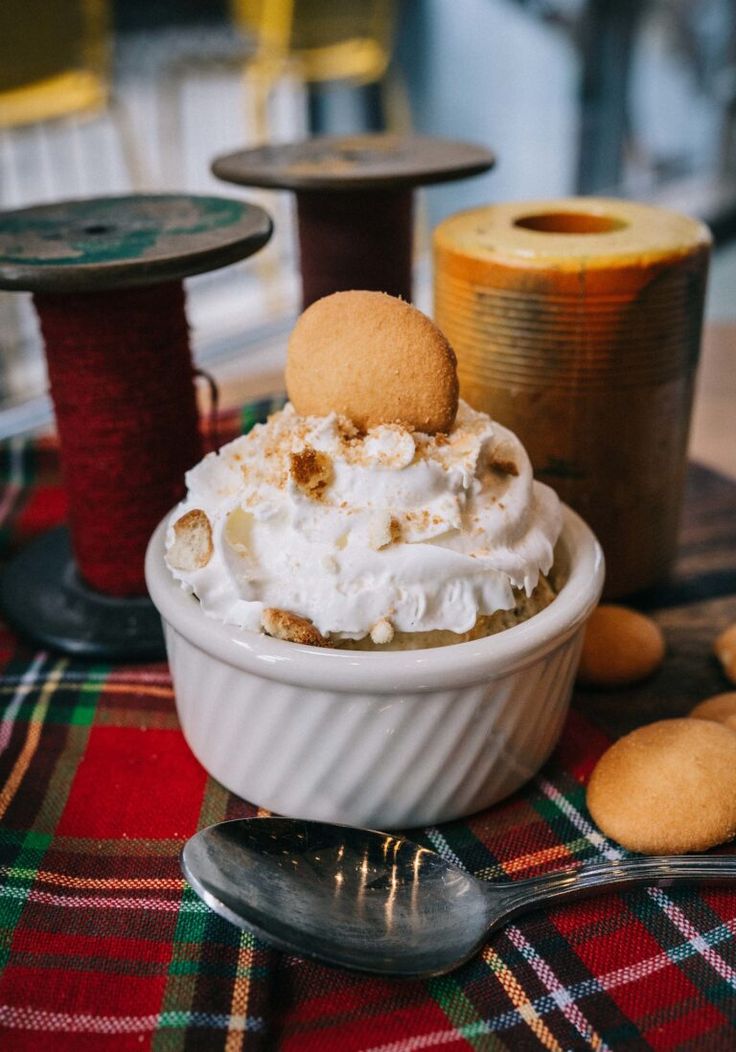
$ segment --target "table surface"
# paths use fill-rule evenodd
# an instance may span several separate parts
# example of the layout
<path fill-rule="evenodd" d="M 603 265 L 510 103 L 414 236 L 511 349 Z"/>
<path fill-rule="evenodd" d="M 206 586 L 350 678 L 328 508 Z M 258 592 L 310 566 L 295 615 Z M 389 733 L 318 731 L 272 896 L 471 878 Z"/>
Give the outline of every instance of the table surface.
<path fill-rule="evenodd" d="M 199 827 L 221 819 L 259 813 L 208 777 L 189 751 L 178 727 L 167 664 L 91 665 L 36 650 L 0 623 L 0 970 L 0 1047 L 35 1051 L 43 1041 L 55 1049 L 272 1049 L 408 1052 L 418 1049 L 734 1049 L 736 1033 L 736 894 L 726 889 L 637 889 L 529 916 L 492 937 L 477 957 L 452 975 L 423 982 L 377 980 L 278 953 L 209 912 L 181 879 L 177 856 L 184 841 Z M 559 746 L 540 774 L 519 793 L 486 812 L 413 835 L 479 876 L 508 881 L 566 865 L 626 854 L 598 833 L 585 809 L 585 780 L 612 736 L 654 718 L 681 715 L 700 699 L 728 688 L 710 650 L 715 634 L 736 617 L 735 482 L 694 464 L 689 473 L 680 559 L 670 585 L 640 600 L 664 628 L 668 649 L 664 667 L 653 679 L 633 689 L 604 694 L 578 691 Z M 53 442 L 15 440 L 0 448 L 2 490 L 0 534 L 5 555 L 63 518 L 64 506 Z M 250 424 L 270 409 L 267 401 L 224 416 L 220 437 Z"/>
<path fill-rule="evenodd" d="M 709 323 L 705 329 L 691 430 L 690 455 L 695 460 L 736 479 L 736 321 L 722 321 Z"/>

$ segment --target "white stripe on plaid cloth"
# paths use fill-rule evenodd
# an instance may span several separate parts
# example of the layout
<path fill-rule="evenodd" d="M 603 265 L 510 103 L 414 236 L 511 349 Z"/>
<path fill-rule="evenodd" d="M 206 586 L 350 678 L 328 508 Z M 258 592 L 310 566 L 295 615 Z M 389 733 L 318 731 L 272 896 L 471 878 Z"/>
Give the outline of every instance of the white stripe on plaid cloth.
<path fill-rule="evenodd" d="M 183 913 L 208 913 L 209 907 L 199 900 L 184 901 L 180 903 L 179 899 L 131 898 L 72 895 L 62 895 L 36 890 L 27 891 L 22 888 L 0 887 L 0 898 L 23 899 L 41 905 L 58 906 L 79 909 L 131 909 L 152 910 L 166 912 L 179 911 Z"/>
<path fill-rule="evenodd" d="M 518 928 L 510 927 L 507 931 L 507 936 L 530 964 L 551 993 L 552 1000 L 592 1049 L 611 1052 L 583 1014 L 579 1006 L 575 1005 L 569 993 L 559 981 L 548 963 L 544 961 L 524 938 Z M 545 794 L 586 837 L 600 851 L 603 847 L 603 853 L 610 858 L 621 858 L 621 852 L 611 846 L 601 834 L 545 779 L 536 779 Z M 440 829 L 432 826 L 427 832 L 428 837 L 443 858 L 465 869 L 456 854 L 451 850 Z M 518 1009 L 514 1014 L 519 1021 L 523 1019 L 522 1013 Z"/>
<path fill-rule="evenodd" d="M 456 854 L 453 852 L 443 834 L 436 826 L 426 828 L 425 833 L 437 852 L 442 858 L 461 869 L 467 872 L 467 868 Z"/>
<path fill-rule="evenodd" d="M 589 1047 L 597 1052 L 611 1052 L 609 1047 L 582 1013 L 580 1006 L 575 1003 L 568 990 L 559 980 L 550 966 L 537 952 L 515 925 L 511 925 L 506 929 L 506 934 L 510 941 L 532 967 L 536 974 L 548 989 L 553 1000 L 574 1028 L 578 1031 Z"/>
<path fill-rule="evenodd" d="M 109 1035 L 149 1032 L 161 1029 L 201 1028 L 258 1032 L 264 1029 L 263 1019 L 259 1017 L 241 1017 L 224 1014 L 180 1011 L 172 1011 L 139 1016 L 107 1016 L 79 1013 L 48 1012 L 31 1006 L 0 1005 L 0 1027 L 53 1032 L 85 1033 Z"/>
<path fill-rule="evenodd" d="M 718 954 L 704 940 L 684 914 L 680 908 L 673 903 L 661 888 L 649 888 L 648 892 L 650 896 L 665 913 L 674 925 L 688 940 L 693 947 L 704 959 L 732 988 L 736 989 L 736 971 Z"/>
<path fill-rule="evenodd" d="M 73 876 L 68 874 L 44 870 L 36 870 L 32 868 L 0 865 L 0 874 L 16 880 L 30 880 L 40 883 L 55 885 L 65 888 L 85 888 L 96 891 L 111 890 L 171 890 L 180 891 L 186 886 L 184 878 L 106 878 Z"/>
<path fill-rule="evenodd" d="M 536 777 L 535 782 L 546 796 L 558 809 L 578 830 L 582 832 L 599 853 L 609 860 L 619 860 L 624 856 L 624 852 L 613 846 L 609 840 L 569 801 L 565 798 L 553 784 L 543 777 Z"/>
<path fill-rule="evenodd" d="M 736 972 L 717 954 L 713 954 L 713 947 L 732 938 L 736 931 L 736 919 L 717 926 L 704 933 L 698 933 L 684 915 L 661 889 L 648 889 L 651 897 L 686 937 L 679 946 L 670 948 L 634 965 L 612 971 L 602 976 L 585 980 L 566 988 L 555 986 L 551 993 L 531 1002 L 531 1006 L 540 1018 L 559 1009 L 565 1010 L 565 1005 L 642 979 L 697 954 L 701 956 L 728 982 L 736 988 Z M 554 785 L 541 776 L 534 780 L 545 795 L 577 829 L 581 831 L 598 851 L 607 858 L 614 860 L 624 857 L 624 852 L 613 846 L 572 803 L 563 796 Z M 513 1028 L 524 1020 L 518 1009 L 513 1009 L 487 1020 L 488 1027 L 491 1032 Z M 511 935 L 515 932 L 517 940 L 523 938 L 517 928 L 511 928 L 507 933 L 520 952 L 524 952 Z M 535 966 L 530 955 L 536 955 L 536 951 L 528 944 L 526 958 Z M 546 968 L 542 958 L 536 958 Z M 543 978 L 541 972 L 535 967 L 538 975 Z"/>
<path fill-rule="evenodd" d="M 607 992 L 630 983 L 634 983 L 700 953 L 700 949 L 694 944 L 694 940 L 688 939 L 678 946 L 656 954 L 633 965 L 614 970 L 596 978 L 589 978 L 568 987 L 566 992 L 570 1000 L 576 1002 L 602 992 Z M 710 947 L 727 942 L 736 935 L 736 918 L 699 935 L 697 940 Z M 490 1031 L 495 1032 L 516 1027 L 520 1021 L 519 1011 L 509 1010 L 486 1021 Z M 541 1018 L 559 1009 L 559 1002 L 552 995 L 544 995 L 530 1003 Z"/>
<path fill-rule="evenodd" d="M 127 686 L 134 688 L 140 684 L 153 684 L 163 686 L 170 686 L 171 680 L 169 671 L 155 671 L 134 669 L 124 670 L 107 668 L 103 669 L 86 668 L 77 670 L 72 668 L 68 668 L 63 671 L 62 682 L 67 683 L 77 683 L 94 685 L 98 687 L 113 683 L 118 686 Z M 7 686 L 22 683 L 28 675 L 28 670 L 22 674 L 14 674 L 6 672 L 2 673 L 3 689 L 7 691 Z M 42 651 L 36 659 L 46 656 Z"/>
<path fill-rule="evenodd" d="M 364 1049 L 362 1052 L 417 1052 L 421 1050 L 437 1047 L 455 1042 L 460 1038 L 470 1039 L 488 1034 L 488 1028 L 484 1022 L 479 1021 L 471 1024 L 461 1025 L 457 1029 L 438 1031 L 429 1034 L 419 1035 Z"/>
<path fill-rule="evenodd" d="M 46 652 L 39 652 L 34 658 L 31 664 L 22 676 L 18 677 L 16 688 L 0 723 L 0 755 L 6 749 L 11 737 L 14 722 L 23 701 L 31 691 L 36 683 L 42 678 L 39 674 L 47 656 Z"/>

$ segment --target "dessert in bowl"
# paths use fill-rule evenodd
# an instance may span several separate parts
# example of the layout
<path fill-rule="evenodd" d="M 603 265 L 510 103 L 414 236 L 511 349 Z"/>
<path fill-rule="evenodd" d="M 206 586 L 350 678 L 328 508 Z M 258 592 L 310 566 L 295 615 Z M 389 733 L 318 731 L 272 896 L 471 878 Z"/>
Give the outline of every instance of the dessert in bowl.
<path fill-rule="evenodd" d="M 586 525 L 534 478 L 527 456 L 515 435 L 458 400 L 452 352 L 430 321 L 409 305 L 377 293 L 342 293 L 313 305 L 298 323 L 290 344 L 286 383 L 291 402 L 262 425 L 207 457 L 187 474 L 187 497 L 159 527 L 149 546 L 146 569 L 149 590 L 163 620 L 178 709 L 185 736 L 201 763 L 225 786 L 262 807 L 298 817 L 390 828 L 432 823 L 471 813 L 507 795 L 535 773 L 556 743 L 568 706 L 586 619 L 599 598 L 604 570 L 600 549 Z M 360 383 L 336 368 L 357 344 L 385 381 Z M 331 344 L 326 364 L 319 365 L 325 342 Z"/>

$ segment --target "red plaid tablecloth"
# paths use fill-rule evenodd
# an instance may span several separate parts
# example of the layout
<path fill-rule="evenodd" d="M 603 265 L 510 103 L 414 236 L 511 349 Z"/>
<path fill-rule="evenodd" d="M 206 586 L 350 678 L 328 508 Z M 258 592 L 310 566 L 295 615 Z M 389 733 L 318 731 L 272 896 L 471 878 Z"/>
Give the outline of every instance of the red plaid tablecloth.
<path fill-rule="evenodd" d="M 180 876 L 178 856 L 182 843 L 199 827 L 226 818 L 253 815 L 256 810 L 212 781 L 187 749 L 178 727 L 169 675 L 165 663 L 116 667 L 90 664 L 35 650 L 0 624 L 0 924 L 0 1048 L 10 1050 L 293 1050 L 399 1052 L 439 1049 L 577 1050 L 701 1049 L 715 1052 L 736 1049 L 736 893 L 724 890 L 640 889 L 528 916 L 492 937 L 478 957 L 453 974 L 426 982 L 378 980 L 280 954 L 206 910 Z M 416 831 L 416 838 L 480 876 L 508 881 L 584 860 L 617 857 L 623 852 L 597 832 L 584 808 L 584 783 L 609 738 L 579 711 L 572 712 L 557 750 L 538 778 L 513 798 L 468 820 Z M 13 441 L 3 447 L 2 536 L 6 551 L 59 521 L 64 511 L 52 442 Z M 247 409 L 240 421 L 245 427 L 268 408 L 263 404 Z"/>

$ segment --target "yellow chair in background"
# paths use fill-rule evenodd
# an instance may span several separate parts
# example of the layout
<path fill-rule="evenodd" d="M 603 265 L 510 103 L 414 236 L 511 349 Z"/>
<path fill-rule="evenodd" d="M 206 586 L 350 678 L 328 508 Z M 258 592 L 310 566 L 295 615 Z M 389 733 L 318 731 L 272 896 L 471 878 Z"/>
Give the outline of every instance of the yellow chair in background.
<path fill-rule="evenodd" d="M 83 195 L 96 185 L 94 170 L 100 142 L 85 145 L 79 131 L 95 124 L 96 119 L 112 109 L 111 80 L 110 0 L 0 0 L 0 209 L 17 208 L 40 201 Z M 46 388 L 45 367 L 29 296 L 0 292 L 0 411 L 39 397 Z M 120 120 L 120 148 L 131 172 L 136 171 L 133 140 Z"/>
<path fill-rule="evenodd" d="M 325 119 L 325 90 L 336 86 L 354 88 L 363 113 L 352 113 L 356 125 L 346 130 L 355 132 L 384 130 L 408 131 L 411 125 L 407 95 L 395 74 L 389 75 L 394 37 L 395 0 L 230 0 L 231 20 L 250 46 L 243 67 L 244 99 L 249 142 L 261 143 L 276 141 L 281 137 L 271 108 L 278 85 L 291 78 L 305 93 L 307 134 L 317 134 L 334 130 Z M 266 289 L 278 287 L 275 279 L 283 265 L 276 256 L 284 242 L 280 231 L 290 231 L 292 220 L 290 195 L 264 191 L 261 199 L 256 191 L 250 195 L 270 209 L 276 221 L 277 235 L 256 262 Z"/>
<path fill-rule="evenodd" d="M 106 106 L 109 94 L 109 0 L 0 0 L 0 127 L 19 127 L 86 111 L 99 111 Z"/>
<path fill-rule="evenodd" d="M 234 23 L 255 39 L 260 56 L 277 61 L 289 61 L 297 66 L 304 82 L 350 81 L 356 84 L 374 83 L 385 75 L 390 60 L 394 21 L 392 0 L 231 0 Z"/>
<path fill-rule="evenodd" d="M 272 92 L 281 77 L 292 75 L 305 86 L 310 104 L 314 102 L 314 90 L 330 85 L 341 84 L 359 88 L 375 88 L 379 95 L 387 90 L 386 77 L 391 57 L 394 29 L 394 0 L 230 0 L 234 24 L 254 43 L 254 51 L 246 66 L 254 122 L 259 138 L 265 141 L 269 138 L 268 104 Z M 382 102 L 382 110 L 391 112 L 387 124 L 407 123 L 398 114 L 402 108 L 393 97 L 391 102 Z M 310 126 L 309 132 L 324 130 Z"/>

